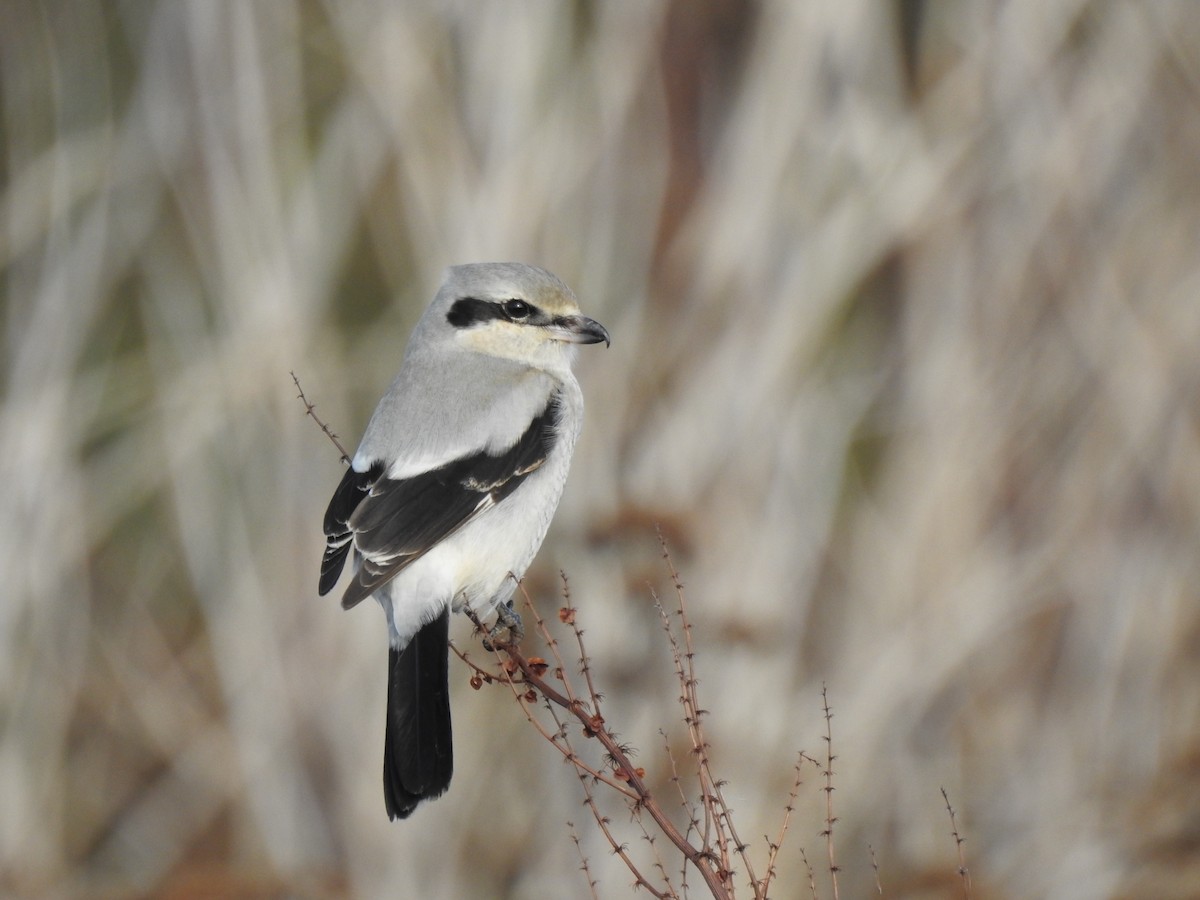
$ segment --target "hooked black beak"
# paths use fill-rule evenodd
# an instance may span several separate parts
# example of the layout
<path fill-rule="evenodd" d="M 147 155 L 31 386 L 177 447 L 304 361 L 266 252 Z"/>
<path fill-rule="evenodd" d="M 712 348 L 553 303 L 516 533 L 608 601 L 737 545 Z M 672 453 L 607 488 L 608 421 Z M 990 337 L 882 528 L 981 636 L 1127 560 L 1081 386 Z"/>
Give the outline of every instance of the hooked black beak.
<path fill-rule="evenodd" d="M 603 341 L 609 347 L 611 343 L 609 334 L 603 326 L 594 320 L 584 316 L 564 316 L 555 318 L 550 328 L 556 339 L 567 342 L 581 344 L 591 344 Z"/>

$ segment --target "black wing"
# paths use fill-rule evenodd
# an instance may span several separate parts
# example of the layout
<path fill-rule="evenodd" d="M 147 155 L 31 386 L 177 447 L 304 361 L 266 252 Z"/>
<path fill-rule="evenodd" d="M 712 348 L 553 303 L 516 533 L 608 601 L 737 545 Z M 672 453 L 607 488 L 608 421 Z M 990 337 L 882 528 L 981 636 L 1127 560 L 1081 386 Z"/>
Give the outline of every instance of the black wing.
<path fill-rule="evenodd" d="M 324 596 L 336 583 L 352 545 L 363 561 L 342 599 L 343 608 L 350 608 L 365 599 L 426 552 L 482 512 L 506 499 L 528 476 L 545 462 L 553 444 L 559 401 L 556 393 L 513 446 L 497 455 L 481 452 L 449 463 L 429 472 L 398 480 L 385 477 L 385 465 L 380 461 L 365 472 L 347 471 L 328 506 L 324 522 L 327 545 L 322 564 L 319 592 Z"/>
<path fill-rule="evenodd" d="M 324 531 L 327 543 L 322 562 L 319 589 L 319 594 L 323 596 L 331 590 L 339 578 L 354 538 L 349 522 L 354 513 L 383 474 L 385 468 L 383 462 L 378 462 L 365 472 L 358 472 L 352 467 L 347 470 L 329 503 L 324 519 Z"/>

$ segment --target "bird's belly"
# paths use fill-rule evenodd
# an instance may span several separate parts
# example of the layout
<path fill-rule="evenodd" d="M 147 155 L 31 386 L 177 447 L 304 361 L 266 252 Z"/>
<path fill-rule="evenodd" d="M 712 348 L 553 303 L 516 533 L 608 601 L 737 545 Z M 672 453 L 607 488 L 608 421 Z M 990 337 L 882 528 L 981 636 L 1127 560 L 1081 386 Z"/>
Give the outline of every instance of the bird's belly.
<path fill-rule="evenodd" d="M 390 606 L 393 646 L 404 646 L 421 626 L 433 620 L 448 603 L 456 612 L 468 607 L 481 617 L 486 617 L 499 604 L 507 602 L 543 542 L 565 481 L 565 470 L 559 478 L 551 460 L 545 478 L 525 483 L 501 504 L 485 512 L 436 546 L 398 575 L 385 589 L 387 596 L 380 598 L 386 609 Z"/>

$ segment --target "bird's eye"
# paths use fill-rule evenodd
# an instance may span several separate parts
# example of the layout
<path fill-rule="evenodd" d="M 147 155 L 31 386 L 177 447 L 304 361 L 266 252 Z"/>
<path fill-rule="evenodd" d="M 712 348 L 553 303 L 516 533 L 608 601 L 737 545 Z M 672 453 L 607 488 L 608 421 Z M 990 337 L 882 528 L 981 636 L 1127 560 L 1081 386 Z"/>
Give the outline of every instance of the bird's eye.
<path fill-rule="evenodd" d="M 506 301 L 503 305 L 503 310 L 506 316 L 511 320 L 521 320 L 527 318 L 531 312 L 531 308 L 529 304 L 521 300 L 515 299 Z"/>

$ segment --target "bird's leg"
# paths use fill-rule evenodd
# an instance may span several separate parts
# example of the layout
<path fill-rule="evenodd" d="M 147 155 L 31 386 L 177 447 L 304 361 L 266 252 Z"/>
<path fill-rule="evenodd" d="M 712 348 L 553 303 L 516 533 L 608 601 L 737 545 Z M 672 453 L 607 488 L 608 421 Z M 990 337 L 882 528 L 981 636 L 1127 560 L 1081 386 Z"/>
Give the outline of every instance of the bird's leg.
<path fill-rule="evenodd" d="M 519 644 L 524 636 L 524 629 L 521 616 L 515 610 L 511 598 L 506 604 L 502 605 L 499 611 L 499 622 L 503 622 L 509 630 L 509 642 L 513 644 Z"/>
<path fill-rule="evenodd" d="M 500 633 L 507 630 L 508 634 L 505 642 L 511 644 L 519 644 L 524 635 L 524 630 L 521 617 L 513 608 L 513 600 L 497 606 L 497 620 L 483 640 L 483 647 L 489 651 L 493 650 L 495 640 Z"/>

